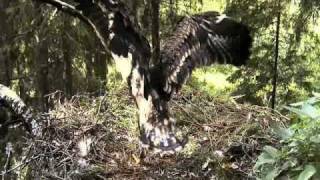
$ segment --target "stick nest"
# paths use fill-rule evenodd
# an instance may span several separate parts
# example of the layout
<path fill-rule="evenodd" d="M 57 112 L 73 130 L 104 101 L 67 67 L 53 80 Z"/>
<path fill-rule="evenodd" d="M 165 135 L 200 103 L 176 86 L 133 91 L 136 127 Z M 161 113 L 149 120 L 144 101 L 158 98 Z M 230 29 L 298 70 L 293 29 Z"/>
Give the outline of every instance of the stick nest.
<path fill-rule="evenodd" d="M 34 178 L 55 179 L 151 179 L 254 179 L 253 166 L 256 159 L 264 145 L 276 145 L 278 141 L 274 136 L 270 127 L 274 124 L 283 125 L 287 118 L 278 113 L 274 113 L 268 108 L 256 106 L 238 104 L 233 101 L 226 102 L 197 93 L 182 93 L 171 102 L 171 113 L 177 120 L 177 124 L 181 133 L 189 135 L 189 142 L 182 152 L 166 157 L 160 157 L 156 154 L 148 153 L 146 157 L 140 159 L 140 152 L 138 144 L 138 126 L 135 106 L 128 94 L 126 89 L 122 88 L 100 97 L 91 97 L 87 95 L 77 96 L 67 101 L 61 102 L 61 97 L 56 94 L 52 96 L 54 107 L 40 122 L 43 127 L 43 134 L 39 137 L 26 139 L 24 151 L 23 165 L 13 167 L 12 172 L 18 170 L 28 177 Z"/>

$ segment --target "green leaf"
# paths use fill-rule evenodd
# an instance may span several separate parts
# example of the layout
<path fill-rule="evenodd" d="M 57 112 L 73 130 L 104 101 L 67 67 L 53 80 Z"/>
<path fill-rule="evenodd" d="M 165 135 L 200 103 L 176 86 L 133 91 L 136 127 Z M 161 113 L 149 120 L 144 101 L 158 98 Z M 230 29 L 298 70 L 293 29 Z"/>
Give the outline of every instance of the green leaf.
<path fill-rule="evenodd" d="M 293 133 L 291 129 L 287 128 L 285 128 L 277 126 L 278 127 L 274 127 L 273 130 L 277 136 L 281 138 L 282 140 L 286 140 L 292 137 Z"/>
<path fill-rule="evenodd" d="M 315 119 L 319 117 L 320 116 L 320 112 L 318 112 L 318 110 L 316 108 L 309 104 L 305 104 L 307 105 L 303 105 L 302 109 L 294 108 L 295 107 L 284 106 L 284 108 L 290 111 L 299 115 L 300 116 L 306 116 L 310 118 Z"/>
<path fill-rule="evenodd" d="M 277 158 L 278 158 L 280 153 L 278 152 L 280 151 L 275 148 L 271 146 L 265 146 L 263 150 L 264 152 L 259 156 L 257 161 L 254 167 L 254 169 L 258 169 L 261 165 L 268 164 L 273 164 L 275 163 Z"/>
<path fill-rule="evenodd" d="M 291 168 L 296 166 L 298 164 L 298 160 L 295 158 L 291 158 L 289 159 L 283 163 L 280 169 L 282 171 L 286 171 Z"/>
<path fill-rule="evenodd" d="M 305 116 L 306 114 L 304 112 L 297 108 L 286 106 L 284 106 L 284 108 L 290 111 L 299 115 L 300 116 Z"/>
<path fill-rule="evenodd" d="M 318 144 L 320 143 L 320 134 L 310 137 L 310 141 Z"/>
<path fill-rule="evenodd" d="M 280 172 L 278 168 L 276 168 L 271 171 L 269 172 L 268 173 L 265 178 L 265 180 L 273 180 L 279 175 L 281 171 Z"/>
<path fill-rule="evenodd" d="M 255 171 L 256 170 L 261 166 L 265 164 L 271 164 L 275 163 L 276 160 L 268 153 L 266 152 L 264 152 L 260 154 L 257 161 L 256 162 L 254 166 Z"/>
<path fill-rule="evenodd" d="M 320 93 L 314 92 L 312 92 L 313 96 L 317 97 L 316 98 L 320 98 Z M 320 100 L 320 99 L 319 99 L 319 100 Z"/>
<path fill-rule="evenodd" d="M 298 178 L 298 180 L 309 180 L 316 172 L 316 168 L 312 165 L 306 165 L 304 169 L 300 174 Z"/>
<path fill-rule="evenodd" d="M 278 149 L 275 148 L 271 146 L 265 146 L 263 150 L 268 153 L 271 157 L 275 159 L 275 158 L 279 157 L 280 154 Z"/>
<path fill-rule="evenodd" d="M 318 117 L 319 115 L 320 117 L 320 114 L 318 110 L 313 106 L 309 104 L 305 104 L 304 106 L 303 104 L 301 111 L 307 115 L 309 117 L 314 119 Z"/>
<path fill-rule="evenodd" d="M 302 106 L 306 104 L 311 104 L 311 105 L 316 103 L 320 101 L 320 95 L 319 95 L 320 93 L 314 93 L 313 95 L 316 97 L 312 97 L 307 100 L 303 101 L 302 101 L 295 103 L 290 104 L 290 106 L 299 107 L 297 106 Z"/>

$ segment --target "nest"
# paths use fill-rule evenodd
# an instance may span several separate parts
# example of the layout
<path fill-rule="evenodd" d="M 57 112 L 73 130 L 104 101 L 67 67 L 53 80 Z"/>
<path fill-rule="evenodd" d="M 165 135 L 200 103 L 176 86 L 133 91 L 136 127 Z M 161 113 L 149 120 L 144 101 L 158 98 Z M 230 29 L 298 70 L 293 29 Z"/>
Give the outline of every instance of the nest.
<path fill-rule="evenodd" d="M 121 89 L 100 97 L 76 96 L 70 100 L 62 102 L 60 96 L 53 96 L 55 107 L 41 121 L 43 131 L 41 136 L 27 140 L 23 158 L 20 165 L 14 166 L 6 172 L 11 173 L 19 171 L 21 176 L 32 178 L 51 179 L 157 179 L 249 179 L 255 179 L 252 169 L 255 161 L 263 146 L 269 144 L 275 145 L 278 141 L 273 135 L 270 127 L 273 123 L 282 124 L 288 119 L 279 113 L 272 112 L 270 109 L 257 106 L 243 105 L 235 103 L 228 103 L 200 94 L 184 93 L 173 99 L 171 106 L 172 115 L 177 119 L 177 124 L 181 132 L 189 135 L 189 142 L 183 151 L 167 157 L 160 157 L 155 154 L 148 153 L 147 157 L 141 158 L 138 144 L 138 126 L 135 106 L 129 96 L 126 89 Z"/>

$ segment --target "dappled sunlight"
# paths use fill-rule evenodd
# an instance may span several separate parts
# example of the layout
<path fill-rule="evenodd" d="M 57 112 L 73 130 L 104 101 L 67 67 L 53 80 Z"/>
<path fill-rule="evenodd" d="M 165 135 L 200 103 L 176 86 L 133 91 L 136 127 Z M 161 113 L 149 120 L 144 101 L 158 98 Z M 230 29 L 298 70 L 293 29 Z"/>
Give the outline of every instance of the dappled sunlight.
<path fill-rule="evenodd" d="M 193 75 L 199 82 L 206 84 L 206 87 L 200 87 L 206 89 L 221 90 L 219 91 L 232 87 L 232 85 L 228 80 L 227 82 L 228 75 L 224 74 L 220 72 L 215 72 L 215 73 L 198 70 L 199 71 L 195 71 Z"/>
<path fill-rule="evenodd" d="M 220 66 L 213 66 L 204 68 L 200 68 L 195 70 L 192 75 L 191 80 L 188 81 L 187 86 L 190 86 L 191 90 L 193 88 L 200 90 L 200 92 L 202 92 L 214 97 L 216 97 L 228 99 L 235 90 L 237 88 L 238 82 L 233 82 L 235 83 L 230 82 L 228 79 L 237 68 L 236 68 L 229 66 L 224 66 L 218 65 Z M 189 87 L 184 88 L 188 90 Z"/>

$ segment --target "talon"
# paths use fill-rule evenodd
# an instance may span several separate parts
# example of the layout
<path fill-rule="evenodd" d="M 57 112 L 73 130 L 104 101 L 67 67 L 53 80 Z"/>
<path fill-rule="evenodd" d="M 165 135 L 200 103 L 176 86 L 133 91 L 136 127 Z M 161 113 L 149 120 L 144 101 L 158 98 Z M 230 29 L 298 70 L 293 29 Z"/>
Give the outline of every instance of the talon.
<path fill-rule="evenodd" d="M 174 154 L 174 153 L 182 150 L 186 144 L 187 144 L 188 140 L 187 136 L 180 140 L 176 137 L 174 133 L 158 134 L 153 130 L 150 131 L 152 132 L 147 133 L 143 133 L 140 138 L 140 143 L 142 148 L 150 149 L 156 153 L 165 154 Z"/>

